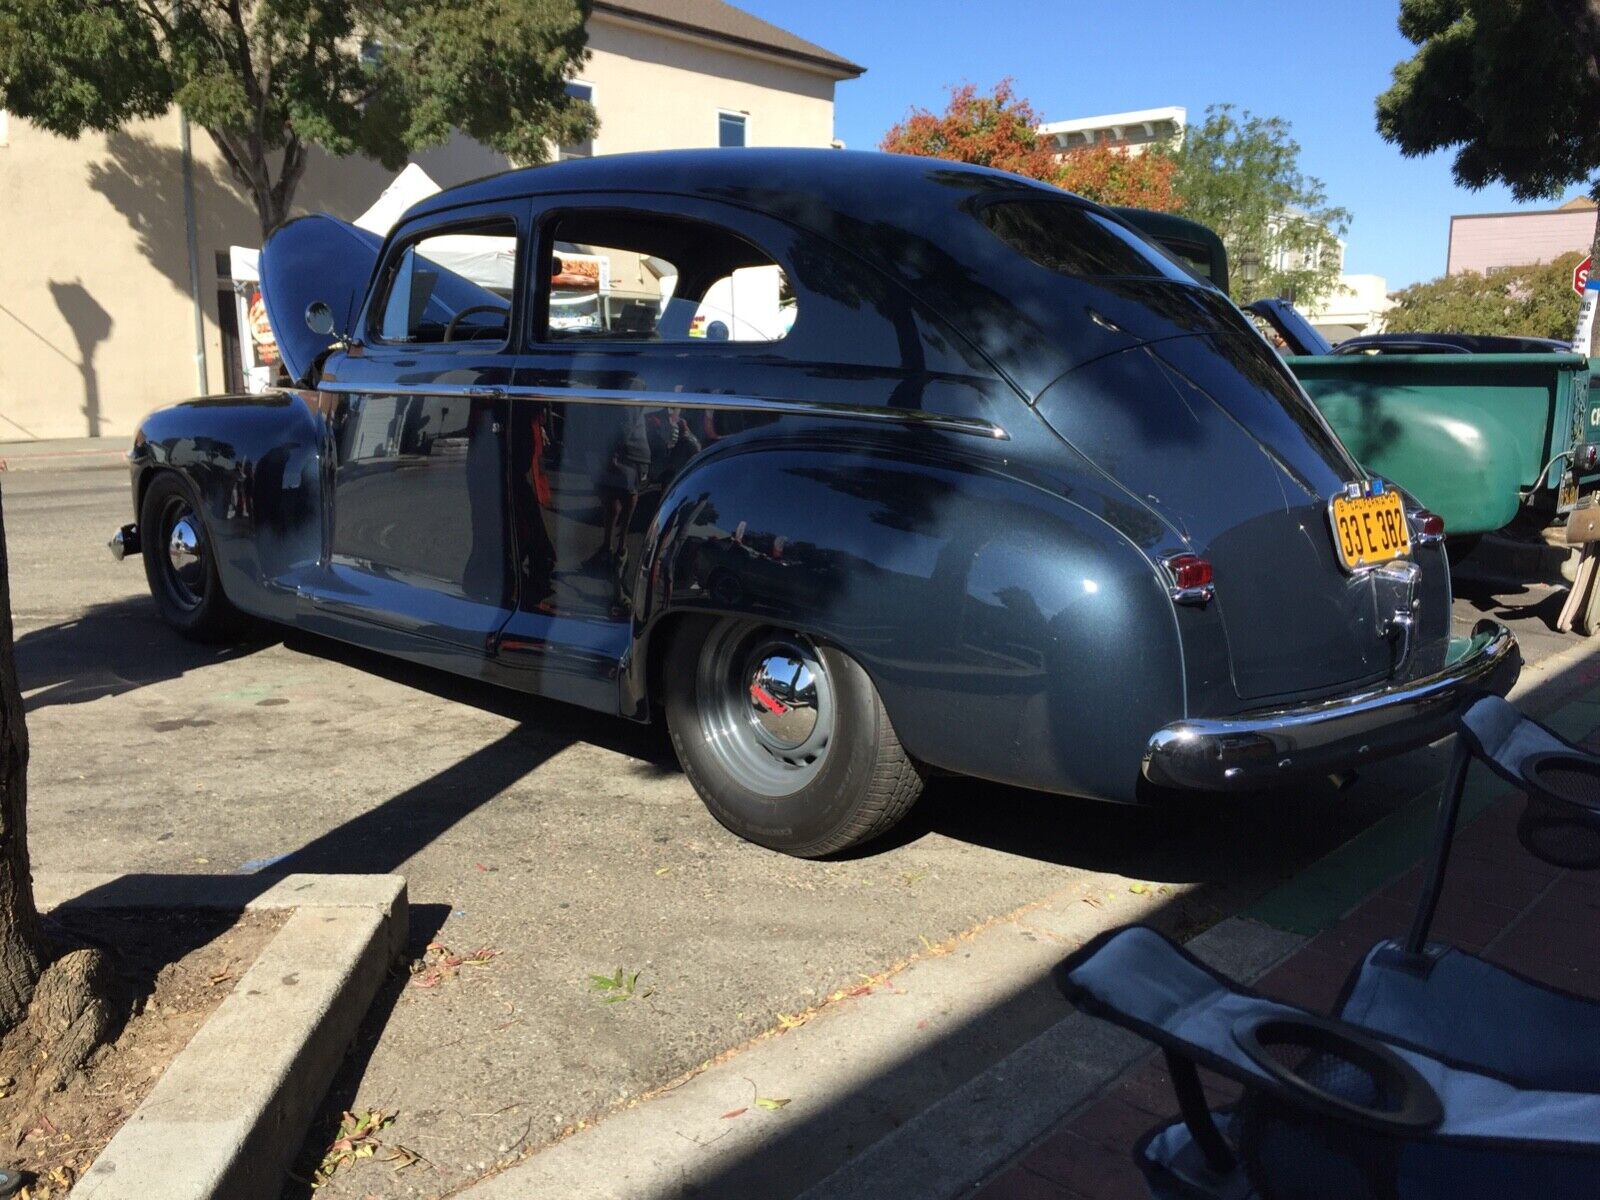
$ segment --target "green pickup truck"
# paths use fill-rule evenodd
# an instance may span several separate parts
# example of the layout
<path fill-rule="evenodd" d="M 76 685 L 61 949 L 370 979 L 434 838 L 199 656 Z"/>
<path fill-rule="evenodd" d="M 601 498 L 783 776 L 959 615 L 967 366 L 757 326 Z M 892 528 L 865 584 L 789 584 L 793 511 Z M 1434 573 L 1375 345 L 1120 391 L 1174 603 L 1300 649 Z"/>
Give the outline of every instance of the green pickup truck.
<path fill-rule="evenodd" d="M 1368 470 L 1400 486 L 1444 519 L 1447 536 L 1464 539 L 1502 528 L 1522 514 L 1539 526 L 1550 524 L 1573 509 L 1579 494 L 1600 481 L 1600 383 L 1591 388 L 1591 376 L 1600 364 L 1571 353 L 1337 353 L 1287 301 L 1267 299 L 1248 308 L 1345 445 Z M 1228 289 L 1227 256 L 1220 239 L 1205 226 L 1171 214 L 1121 208 L 1118 213 L 1181 260 L 1192 271 Z"/>

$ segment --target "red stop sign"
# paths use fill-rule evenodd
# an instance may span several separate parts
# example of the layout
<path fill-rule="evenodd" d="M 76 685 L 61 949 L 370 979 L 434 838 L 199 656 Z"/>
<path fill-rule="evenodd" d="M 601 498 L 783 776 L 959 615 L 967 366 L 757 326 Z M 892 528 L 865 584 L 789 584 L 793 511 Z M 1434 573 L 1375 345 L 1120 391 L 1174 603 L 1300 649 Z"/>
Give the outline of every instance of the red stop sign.
<path fill-rule="evenodd" d="M 1575 267 L 1573 275 L 1573 289 L 1581 296 L 1583 295 L 1587 282 L 1591 265 L 1592 256 L 1587 256 Z"/>

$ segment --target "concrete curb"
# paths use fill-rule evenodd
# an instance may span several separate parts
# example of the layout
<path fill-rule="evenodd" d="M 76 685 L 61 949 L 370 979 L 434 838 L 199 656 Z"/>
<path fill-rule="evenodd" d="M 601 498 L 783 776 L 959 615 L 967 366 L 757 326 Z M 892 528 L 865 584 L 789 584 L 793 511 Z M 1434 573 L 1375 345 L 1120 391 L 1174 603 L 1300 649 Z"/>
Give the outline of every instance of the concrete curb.
<path fill-rule="evenodd" d="M 339 876 L 291 875 L 272 882 L 256 876 L 43 876 L 34 885 L 41 908 L 65 905 L 96 908 L 171 906 L 292 910 L 282 928 L 168 1068 L 156 1085 L 74 1188 L 73 1197 L 87 1200 L 276 1200 L 307 1127 L 391 963 L 405 944 L 408 915 L 405 879 L 395 875 Z"/>
<path fill-rule="evenodd" d="M 0 443 L 0 473 L 9 474 L 23 472 L 128 469 L 127 444 L 117 438 L 114 445 L 100 446 L 90 444 L 78 447 L 35 449 L 28 443 Z"/>

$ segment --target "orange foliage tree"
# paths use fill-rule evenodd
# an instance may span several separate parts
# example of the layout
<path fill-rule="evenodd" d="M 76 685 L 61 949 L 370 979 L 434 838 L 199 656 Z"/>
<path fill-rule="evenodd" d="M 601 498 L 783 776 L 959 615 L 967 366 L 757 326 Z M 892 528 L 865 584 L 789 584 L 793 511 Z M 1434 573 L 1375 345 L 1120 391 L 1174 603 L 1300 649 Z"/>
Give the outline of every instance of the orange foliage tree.
<path fill-rule="evenodd" d="M 1063 152 L 1036 132 L 1041 118 L 1026 98 L 1017 95 L 1010 79 L 1001 80 L 990 93 L 980 95 L 973 84 L 950 88 L 950 100 L 943 114 L 913 106 L 905 118 L 886 133 L 879 146 L 884 151 L 925 156 L 989 166 L 1053 184 L 1100 203 L 1170 211 L 1182 206 L 1173 184 L 1177 165 L 1170 156 L 1154 146 L 1137 155 L 1108 144 Z"/>

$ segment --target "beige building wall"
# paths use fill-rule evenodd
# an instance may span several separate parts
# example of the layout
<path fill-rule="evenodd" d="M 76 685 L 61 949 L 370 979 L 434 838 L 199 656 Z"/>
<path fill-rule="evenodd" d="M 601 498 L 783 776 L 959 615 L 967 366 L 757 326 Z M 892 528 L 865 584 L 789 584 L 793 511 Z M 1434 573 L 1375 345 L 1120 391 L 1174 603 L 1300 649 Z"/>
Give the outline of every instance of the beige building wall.
<path fill-rule="evenodd" d="M 1596 211 L 1592 206 L 1578 207 L 1571 204 L 1561 209 L 1515 213 L 1452 216 L 1450 227 L 1447 273 L 1484 272 L 1499 267 L 1551 261 L 1565 253 L 1589 249 L 1595 231 Z"/>
<path fill-rule="evenodd" d="M 0 440 L 103 435 L 129 438 L 141 417 L 156 407 L 199 393 L 185 228 L 178 117 L 175 113 L 110 134 L 63 140 L 12 117 L 0 132 Z M 747 144 L 828 146 L 833 138 L 833 75 L 756 51 L 700 42 L 624 19 L 597 15 L 590 26 L 592 57 L 579 76 L 592 85 L 603 126 L 595 141 L 596 153 L 716 145 L 718 109 L 748 114 Z M 229 173 L 205 131 L 193 130 L 197 230 L 209 392 L 225 389 L 216 259 L 231 244 L 258 246 L 262 240 L 253 205 Z M 392 172 L 370 161 L 314 158 L 296 195 L 296 211 L 326 211 L 348 219 L 368 208 L 392 178 Z M 475 143 L 459 138 L 447 147 L 413 156 L 432 178 L 445 187 L 508 168 L 506 159 Z"/>
<path fill-rule="evenodd" d="M 179 122 L 175 113 L 107 135 L 88 135 L 76 141 L 56 137 L 12 117 L 0 153 L 0 393 L 0 440 L 98 435 L 129 436 L 144 413 L 199 391 L 182 185 Z M 209 393 L 225 389 L 216 258 L 232 244 L 258 247 L 262 239 L 253 204 L 232 178 L 205 131 L 193 130 L 194 187 Z M 372 204 L 393 174 L 368 160 L 335 161 L 318 155 L 297 192 L 297 212 L 326 211 L 350 219 Z M 447 147 L 415 157 L 442 186 L 506 168 L 506 159 L 461 138 Z"/>
<path fill-rule="evenodd" d="M 596 155 L 679 147 L 713 147 L 718 144 L 718 111 L 747 114 L 747 145 L 829 147 L 833 138 L 834 76 L 796 62 L 733 47 L 695 41 L 658 28 L 599 13 L 590 22 L 589 41 L 592 56 L 576 78 L 591 85 L 602 126 L 593 143 Z"/>

